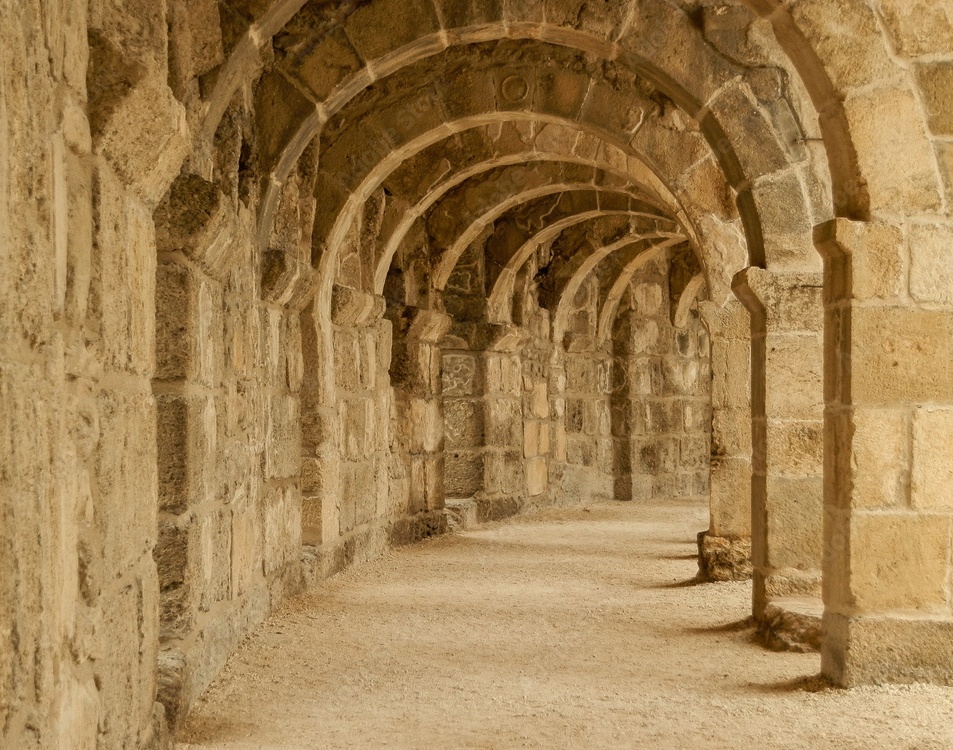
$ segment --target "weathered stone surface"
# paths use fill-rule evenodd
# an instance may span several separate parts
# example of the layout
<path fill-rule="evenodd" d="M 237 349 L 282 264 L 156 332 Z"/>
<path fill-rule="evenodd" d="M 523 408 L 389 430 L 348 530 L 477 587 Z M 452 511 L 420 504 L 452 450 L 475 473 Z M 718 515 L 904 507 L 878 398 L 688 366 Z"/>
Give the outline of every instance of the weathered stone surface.
<path fill-rule="evenodd" d="M 840 683 L 952 679 L 949 626 L 953 267 L 950 263 L 953 111 L 950 104 L 953 17 L 943 3 L 828 0 L 731 4 L 560 0 L 350 0 L 304 3 L 239 0 L 166 3 L 63 0 L 57 3 L 5 3 L 0 21 L 0 602 L 0 746 L 146 748 L 166 743 L 157 691 L 173 730 L 247 633 L 301 584 L 446 529 L 445 496 L 458 499 L 459 519 L 498 519 L 532 505 L 621 499 L 710 501 L 711 527 L 700 555 L 712 578 L 744 575 L 755 493 L 755 540 L 763 575 L 755 584 L 768 618 L 779 593 L 816 593 L 822 556 L 829 607 L 824 671 Z M 758 302 L 748 312 L 725 298 L 742 264 Z M 816 233 L 828 270 L 822 285 L 810 244 L 813 224 L 842 216 Z M 827 301 L 827 351 L 823 352 L 821 289 Z M 826 489 L 828 534 L 822 547 L 821 498 Z M 827 435 L 819 439 L 826 379 Z"/>
<path fill-rule="evenodd" d="M 752 577 L 751 548 L 750 539 L 732 539 L 714 536 L 709 532 L 698 533 L 699 563 L 698 580 L 703 581 L 731 581 L 748 580 Z"/>
<path fill-rule="evenodd" d="M 774 651 L 786 651 L 803 653 L 820 651 L 823 638 L 823 605 L 819 599 L 796 598 L 784 598 L 770 601 L 757 625 L 757 638 L 763 645 Z"/>
<path fill-rule="evenodd" d="M 147 204 L 154 205 L 162 198 L 180 169 L 189 149 L 189 134 L 184 110 L 164 81 L 152 77 L 146 77 L 108 106 L 108 116 L 95 123 L 93 131 L 94 150 L 103 155 L 122 180 L 125 186 L 131 189 Z M 100 108 L 104 109 L 104 103 L 100 102 Z"/>

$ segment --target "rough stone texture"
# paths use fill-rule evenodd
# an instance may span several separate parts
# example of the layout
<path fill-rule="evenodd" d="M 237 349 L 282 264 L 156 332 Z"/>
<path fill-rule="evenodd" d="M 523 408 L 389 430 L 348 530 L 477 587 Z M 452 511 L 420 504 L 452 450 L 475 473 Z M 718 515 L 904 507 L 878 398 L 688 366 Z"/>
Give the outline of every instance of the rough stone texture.
<path fill-rule="evenodd" d="M 397 0 L 132 2 L 64 1 L 0 4 L 0 601 L 0 699 L 1 744 L 21 748 L 159 748 L 243 639 L 282 598 L 327 575 L 447 528 L 446 497 L 479 521 L 550 503 L 622 498 L 708 498 L 711 539 L 753 540 L 756 614 L 781 596 L 818 594 L 822 573 L 826 611 L 825 674 L 844 685 L 880 679 L 950 681 L 953 661 L 937 634 L 949 628 L 951 505 L 947 496 L 953 406 L 950 111 L 951 17 L 939 4 L 811 0 L 714 4 L 640 0 L 595 8 L 580 2 L 401 2 Z M 752 318 L 729 299 L 733 283 Z M 812 241 L 826 261 L 822 283 Z"/>
<path fill-rule="evenodd" d="M 800 599 L 787 597 L 775 599 L 767 605 L 763 616 L 759 621 L 757 627 L 757 639 L 768 648 L 775 651 L 790 651 L 799 653 L 820 652 L 823 639 L 822 607 L 816 599 Z"/>
<path fill-rule="evenodd" d="M 708 531 L 698 533 L 698 545 L 699 563 L 698 580 L 712 582 L 749 580 L 752 576 L 751 551 L 751 539 L 732 539 L 714 536 Z"/>

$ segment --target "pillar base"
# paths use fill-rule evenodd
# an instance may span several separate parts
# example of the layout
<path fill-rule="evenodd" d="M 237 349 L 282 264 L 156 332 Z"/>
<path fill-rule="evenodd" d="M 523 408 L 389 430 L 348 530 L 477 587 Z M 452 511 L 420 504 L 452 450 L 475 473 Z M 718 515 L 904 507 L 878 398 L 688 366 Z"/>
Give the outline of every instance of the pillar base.
<path fill-rule="evenodd" d="M 883 616 L 859 616 L 851 617 L 827 612 L 824 616 L 825 641 L 822 650 L 822 675 L 842 688 L 870 684 L 898 683 L 902 684 L 927 683 L 953 686 L 953 619 L 946 618 Z"/>
<path fill-rule="evenodd" d="M 760 643 L 771 650 L 804 653 L 821 651 L 823 628 L 823 603 L 819 598 L 809 597 L 790 597 L 773 600 L 768 602 L 761 617 L 757 621 L 757 638 Z"/>
<path fill-rule="evenodd" d="M 699 565 L 698 580 L 706 582 L 717 582 L 749 580 L 752 576 L 751 545 L 750 539 L 732 539 L 713 536 L 706 531 L 698 533 Z"/>
<path fill-rule="evenodd" d="M 449 531 L 462 531 L 476 526 L 478 522 L 479 506 L 475 498 L 460 499 L 456 498 L 445 498 L 445 510 Z"/>

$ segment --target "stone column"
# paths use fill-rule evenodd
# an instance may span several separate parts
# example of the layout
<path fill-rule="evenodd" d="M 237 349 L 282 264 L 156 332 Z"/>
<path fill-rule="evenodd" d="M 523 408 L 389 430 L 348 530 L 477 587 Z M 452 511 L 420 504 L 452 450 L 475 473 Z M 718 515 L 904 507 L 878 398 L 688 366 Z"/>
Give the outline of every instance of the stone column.
<path fill-rule="evenodd" d="M 817 228 L 814 239 L 825 260 L 825 438 L 824 617 L 823 674 L 843 687 L 867 683 L 930 681 L 953 684 L 953 596 L 950 589 L 951 523 L 953 516 L 953 298 L 949 291 L 949 228 L 913 223 L 905 227 L 837 220 Z"/>
<path fill-rule="evenodd" d="M 529 478 L 524 471 L 525 446 L 523 403 L 525 397 L 520 352 L 526 338 L 526 331 L 518 326 L 482 323 L 458 323 L 444 340 L 444 405 L 446 416 L 446 477 L 448 496 L 457 522 L 464 526 L 513 515 L 521 509 L 525 497 L 533 495 L 542 481 L 539 476 Z"/>
<path fill-rule="evenodd" d="M 789 624 L 784 613 L 813 615 L 819 624 L 822 544 L 822 415 L 822 280 L 820 274 L 804 273 L 774 274 L 759 268 L 748 268 L 737 276 L 732 288 L 751 314 L 752 436 L 752 557 L 754 576 L 753 613 L 762 629 Z M 817 629 L 803 638 L 818 640 Z"/>
<path fill-rule="evenodd" d="M 630 501 L 634 499 L 633 482 L 633 425 L 635 413 L 638 407 L 638 397 L 633 379 L 635 375 L 632 360 L 632 332 L 639 319 L 637 312 L 628 307 L 616 314 L 612 324 L 611 349 L 613 357 L 610 378 L 610 420 L 613 448 L 613 464 L 614 498 L 619 501 Z"/>
<path fill-rule="evenodd" d="M 407 516 L 395 525 L 391 533 L 392 541 L 402 543 L 411 542 L 445 530 L 444 449 L 444 425 L 440 341 L 450 328 L 451 320 L 447 315 L 434 311 L 407 307 L 388 309 L 388 317 L 395 321 L 391 381 L 394 388 L 397 413 L 396 427 L 400 452 L 404 455 L 408 481 Z"/>
<path fill-rule="evenodd" d="M 708 581 L 746 580 L 751 578 L 751 491 L 752 455 L 750 394 L 751 332 L 749 315 L 738 299 L 729 299 L 722 307 L 712 302 L 701 302 L 699 308 L 710 337 L 712 388 L 712 429 L 710 491 L 710 525 L 708 530 L 699 534 L 699 578 Z"/>

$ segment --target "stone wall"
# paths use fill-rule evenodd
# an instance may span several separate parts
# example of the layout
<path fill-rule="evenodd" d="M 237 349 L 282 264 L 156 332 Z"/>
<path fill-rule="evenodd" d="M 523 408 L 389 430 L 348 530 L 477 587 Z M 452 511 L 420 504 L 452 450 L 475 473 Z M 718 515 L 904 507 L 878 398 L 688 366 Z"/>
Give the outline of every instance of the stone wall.
<path fill-rule="evenodd" d="M 696 312 L 689 312 L 680 326 L 676 326 L 672 298 L 674 292 L 674 263 L 667 259 L 648 264 L 637 272 L 632 281 L 628 301 L 617 319 L 616 346 L 623 354 L 619 367 L 628 373 L 627 405 L 631 412 L 627 432 L 629 443 L 632 488 L 630 497 L 637 500 L 663 500 L 668 498 L 707 499 L 709 491 L 709 465 L 711 426 L 711 383 L 708 336 Z"/>
<path fill-rule="evenodd" d="M 948 90 L 953 20 L 939 7 L 908 9 L 900 0 L 690 3 L 611 0 L 597 13 L 585 3 L 305 2 L 43 0 L 0 4 L 0 438 L 0 582 L 0 667 L 0 728 L 16 747 L 156 747 L 250 630 L 287 594 L 389 546 L 445 530 L 444 496 L 469 503 L 474 518 L 496 518 L 533 504 L 617 498 L 701 497 L 706 493 L 709 365 L 712 413 L 711 541 L 744 569 L 747 536 L 755 547 L 756 615 L 772 597 L 825 593 L 825 673 L 843 685 L 875 680 L 950 679 L 950 513 L 943 489 L 950 457 L 949 270 L 953 168 Z"/>

